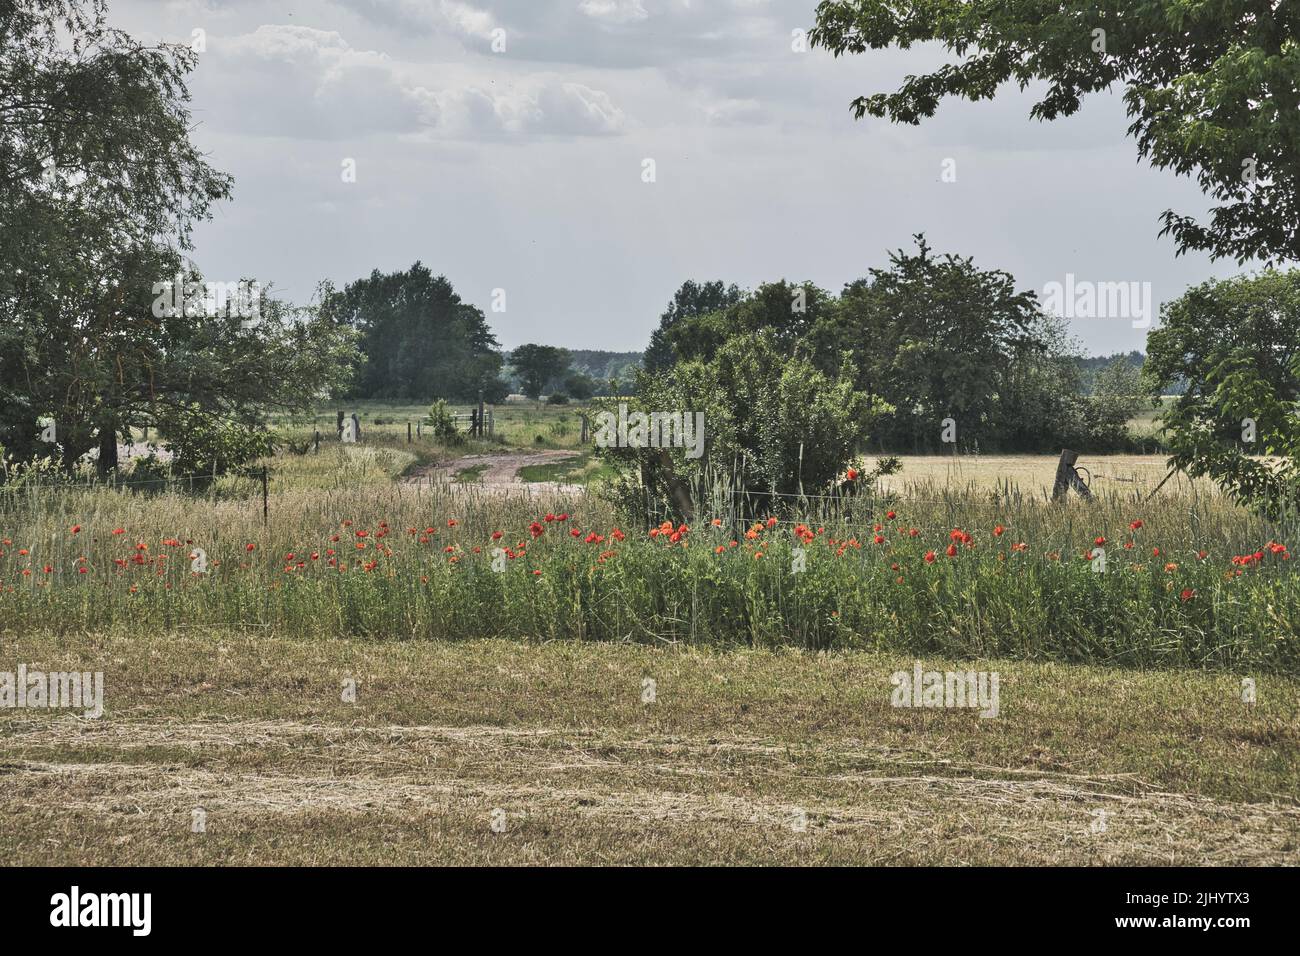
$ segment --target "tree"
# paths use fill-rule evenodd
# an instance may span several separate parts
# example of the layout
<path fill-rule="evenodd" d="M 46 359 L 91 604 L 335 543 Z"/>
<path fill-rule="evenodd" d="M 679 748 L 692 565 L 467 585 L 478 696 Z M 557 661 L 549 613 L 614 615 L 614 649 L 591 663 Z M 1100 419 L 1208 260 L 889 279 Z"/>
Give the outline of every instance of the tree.
<path fill-rule="evenodd" d="M 510 355 L 510 360 L 521 381 L 523 394 L 536 401 L 553 380 L 564 374 L 569 365 L 569 355 L 567 351 L 558 347 L 533 344 L 526 344 L 514 349 Z"/>
<path fill-rule="evenodd" d="M 1144 403 L 1140 369 L 1125 356 L 1116 356 L 1098 372 L 1093 384 L 1093 397 L 1101 407 L 1105 408 L 1110 417 L 1126 422 L 1138 413 Z"/>
<path fill-rule="evenodd" d="M 869 276 L 847 285 L 839 299 L 826 305 L 806 338 L 823 371 L 832 371 L 847 350 L 853 357 L 858 376 L 857 387 L 869 396 L 879 396 L 895 409 L 877 425 L 876 436 L 887 446 L 914 450 L 940 448 L 942 419 L 955 419 L 958 442 L 989 448 L 1005 443 L 1014 418 L 1007 411 L 1023 363 L 1045 350 L 1036 298 L 1032 292 L 1016 292 L 1014 277 L 1003 271 L 978 269 L 970 258 L 934 254 L 923 236 L 918 235 L 916 253 L 899 250 L 890 254 L 890 268 L 869 270 Z"/>
<path fill-rule="evenodd" d="M 0 440 L 21 454 L 40 451 L 33 438 L 37 416 L 53 415 L 67 468 L 97 441 L 101 471 L 115 465 L 117 433 L 129 424 L 134 410 L 114 404 L 131 385 L 127 373 L 149 359 L 147 340 L 158 335 L 144 295 L 157 280 L 177 272 L 194 223 L 206 217 L 212 203 L 229 195 L 230 178 L 210 167 L 189 140 L 191 122 L 185 78 L 196 62 L 193 51 L 177 45 L 146 46 L 105 24 L 104 4 L 98 0 L 9 0 L 0 17 L 0 263 L 0 353 L 5 355 L 0 383 Z"/>
<path fill-rule="evenodd" d="M 908 77 L 897 91 L 857 97 L 851 105 L 857 119 L 867 114 L 913 125 L 934 114 L 941 98 L 957 95 L 973 101 L 992 98 L 1003 83 L 1045 84 L 1045 92 L 1031 110 L 1033 119 L 1051 120 L 1077 112 L 1085 95 L 1121 85 L 1139 155 L 1157 167 L 1196 177 L 1202 189 L 1217 201 L 1207 225 L 1171 210 L 1164 211 L 1162 235 L 1172 234 L 1180 253 L 1203 249 L 1216 258 L 1300 260 L 1300 4 L 1275 0 L 1051 0 L 822 0 L 809 41 L 839 55 L 934 41 L 957 59 L 933 71 Z"/>
<path fill-rule="evenodd" d="M 1300 394 L 1300 271 L 1267 271 L 1258 275 L 1204 282 L 1162 309 L 1162 326 L 1150 333 L 1143 379 L 1148 392 L 1161 404 L 1171 402 L 1160 418 L 1171 454 L 1170 465 L 1216 481 L 1235 498 L 1273 513 L 1300 505 L 1300 431 L 1295 416 Z M 1171 399 L 1161 399 L 1175 382 L 1186 383 L 1185 393 Z"/>
<path fill-rule="evenodd" d="M 360 334 L 359 346 L 365 360 L 359 372 L 356 390 L 358 397 L 392 399 L 400 398 L 476 400 L 480 390 L 487 392 L 484 399 L 499 399 L 505 388 L 497 383 L 503 362 L 497 342 L 481 310 L 462 301 L 444 276 L 436 276 L 417 260 L 408 270 L 385 274 L 373 269 L 369 277 L 349 283 L 341 292 L 327 286 L 322 298 L 322 312 L 334 321 L 355 328 Z"/>
<path fill-rule="evenodd" d="M 848 361 L 831 376 L 821 372 L 805 357 L 792 357 L 778 344 L 775 331 L 737 334 L 725 341 L 710 360 L 696 358 L 679 361 L 670 376 L 639 372 L 635 399 L 601 399 L 593 404 L 597 411 L 616 416 L 620 403 L 632 411 L 686 414 L 698 448 L 599 444 L 601 454 L 636 470 L 610 485 L 607 492 L 625 507 L 636 511 L 645 505 L 641 489 L 664 501 L 682 520 L 692 520 L 698 506 L 721 479 L 727 491 L 751 496 L 745 509 L 773 510 L 784 498 L 825 493 L 842 474 L 883 406 L 854 389 L 855 372 Z"/>
<path fill-rule="evenodd" d="M 652 334 L 650 343 L 644 354 L 643 366 L 648 372 L 661 371 L 673 365 L 677 358 L 668 336 L 675 325 L 681 320 L 709 314 L 723 309 L 740 301 L 744 295 L 736 285 L 726 286 L 718 280 L 699 283 L 688 279 L 674 294 L 671 302 L 661 316 L 659 325 Z"/>
<path fill-rule="evenodd" d="M 243 303 L 221 303 L 219 291 L 209 300 L 200 275 L 182 259 L 194 223 L 208 216 L 212 203 L 229 196 L 230 178 L 210 167 L 188 138 L 192 125 L 185 79 L 195 62 L 193 50 L 177 45 L 145 46 L 105 24 L 104 4 L 98 0 L 6 0 L 0 20 L 0 263 L 0 443 L 21 457 L 58 451 L 64 468 L 71 469 L 98 444 L 100 472 L 114 468 L 118 436 L 134 425 L 157 425 L 172 441 L 179 465 L 211 471 L 233 463 L 222 449 L 253 455 L 265 443 L 241 438 L 261 429 L 267 409 L 303 409 L 340 376 L 350 348 L 347 333 L 257 293 L 253 283 Z M 53 418 L 54 444 L 38 437 L 38 419 Z M 157 292 L 180 280 L 179 304 Z"/>
<path fill-rule="evenodd" d="M 710 360 L 728 339 L 738 334 L 770 333 L 772 341 L 778 349 L 791 350 L 821 318 L 833 300 L 825 291 L 807 282 L 799 284 L 781 280 L 760 285 L 757 289 L 719 310 L 681 317 L 666 331 L 665 336 L 678 360 L 701 359 Z"/>
<path fill-rule="evenodd" d="M 578 401 L 586 401 L 594 395 L 598 384 L 590 377 L 580 372 L 572 371 L 564 381 L 564 387 L 568 395 Z"/>
<path fill-rule="evenodd" d="M 130 427 L 153 426 L 169 441 L 178 472 L 217 473 L 265 450 L 265 443 L 246 437 L 261 432 L 269 411 L 296 413 L 310 408 L 330 387 L 343 384 L 354 354 L 350 330 L 264 295 L 254 317 L 232 312 L 161 305 L 150 284 L 169 255 L 157 247 L 137 250 L 141 257 L 101 261 L 99 284 L 83 289 L 67 289 L 58 306 L 46 302 L 40 316 L 18 315 L 31 321 L 0 321 L 0 351 L 6 385 L 0 389 L 0 415 L 8 425 L 0 439 L 19 458 L 54 451 L 54 446 L 25 438 L 36 434 L 38 416 L 51 416 L 62 463 L 69 470 L 96 445 L 101 472 L 113 467 L 118 436 Z M 191 273 L 185 283 L 201 288 L 201 277 Z"/>
<path fill-rule="evenodd" d="M 104 0 L 5 0 L 0 17 L 0 230 L 0 259 L 10 282 L 48 251 L 46 230 L 53 201 L 103 213 L 100 239 L 111 239 L 119 245 L 143 245 L 165 236 L 186 249 L 193 223 L 207 217 L 211 204 L 229 196 L 232 179 L 212 168 L 189 139 L 192 122 L 185 79 L 196 63 L 196 54 L 184 45 L 146 46 L 106 24 Z"/>

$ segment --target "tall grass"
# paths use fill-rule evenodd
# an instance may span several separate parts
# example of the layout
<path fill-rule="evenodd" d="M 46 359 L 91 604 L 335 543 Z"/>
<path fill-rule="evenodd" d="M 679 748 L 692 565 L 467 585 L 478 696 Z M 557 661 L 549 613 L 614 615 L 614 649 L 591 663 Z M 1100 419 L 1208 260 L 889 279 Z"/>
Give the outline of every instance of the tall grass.
<path fill-rule="evenodd" d="M 150 494 L 105 488 L 31 489 L 0 497 L 0 630 L 243 628 L 314 638 L 332 636 L 442 640 L 485 637 L 883 648 L 960 657 L 998 656 L 1122 665 L 1295 671 L 1300 663 L 1300 584 L 1287 554 L 1268 552 L 1269 541 L 1293 543 L 1296 527 L 1274 525 L 1213 496 L 1163 496 L 1146 505 L 1122 496 L 1059 505 L 973 488 L 879 502 L 862 499 L 828 512 L 811 500 L 805 504 L 813 538 L 805 547 L 806 571 L 793 572 L 795 512 L 757 530 L 720 498 L 677 540 L 624 524 L 596 497 L 506 497 L 469 486 L 395 484 L 388 480 L 402 462 L 385 459 L 347 481 L 305 477 L 273 484 L 269 521 L 263 525 L 260 498 Z M 1099 536 L 1107 539 L 1105 574 L 1084 557 Z M 971 546 L 956 542 L 956 558 L 945 553 L 955 527 L 971 535 Z M 507 547 L 519 555 L 493 570 L 494 547 Z M 193 548 L 206 552 L 207 572 L 190 572 Z M 1240 568 L 1231 558 L 1263 550 L 1264 560 Z"/>

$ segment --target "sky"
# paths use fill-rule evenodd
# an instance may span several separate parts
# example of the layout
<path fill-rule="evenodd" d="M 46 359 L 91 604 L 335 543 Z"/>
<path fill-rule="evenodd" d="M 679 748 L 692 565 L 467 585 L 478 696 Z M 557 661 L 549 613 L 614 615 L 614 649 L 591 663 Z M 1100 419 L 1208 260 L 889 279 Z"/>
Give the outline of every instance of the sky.
<path fill-rule="evenodd" d="M 1175 255 L 1175 242 L 1158 236 L 1164 209 L 1200 214 L 1208 205 L 1194 182 L 1139 162 L 1119 91 L 1092 96 L 1074 117 L 1044 124 L 1028 117 L 1035 93 L 1008 87 L 990 102 L 945 101 L 934 117 L 915 127 L 853 117 L 848 105 L 860 94 L 895 90 L 906 77 L 946 62 L 940 48 L 879 51 L 839 59 L 802 46 L 798 32 L 813 26 L 814 0 L 110 0 L 110 23 L 140 38 L 201 46 L 191 84 L 195 142 L 235 181 L 234 197 L 196 230 L 194 260 L 209 280 L 273 282 L 277 296 L 307 304 L 323 279 L 336 285 L 421 261 L 485 313 L 504 348 L 535 341 L 578 349 L 641 350 L 678 285 L 717 278 L 747 288 L 784 278 L 838 291 L 923 233 L 932 247 L 1014 275 L 1019 288 L 1048 296 L 1068 289 L 1070 328 L 1090 355 L 1142 349 L 1148 329 L 1136 307 L 1073 308 L 1075 290 L 1092 283 L 1148 283 L 1155 309 L 1202 281 L 1243 272 L 1235 263 Z"/>

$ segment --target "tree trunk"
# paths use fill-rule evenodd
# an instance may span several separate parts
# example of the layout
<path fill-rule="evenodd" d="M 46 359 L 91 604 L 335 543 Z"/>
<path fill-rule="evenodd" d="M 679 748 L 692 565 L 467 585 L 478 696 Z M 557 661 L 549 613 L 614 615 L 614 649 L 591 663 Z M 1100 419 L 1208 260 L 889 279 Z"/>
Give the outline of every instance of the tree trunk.
<path fill-rule="evenodd" d="M 115 473 L 118 467 L 117 434 L 115 426 L 100 426 L 98 433 L 99 454 L 97 461 L 97 473 L 102 477 Z"/>
<path fill-rule="evenodd" d="M 663 478 L 666 484 L 670 498 L 685 522 L 689 523 L 693 521 L 695 512 L 689 484 L 677 476 L 670 456 L 667 450 L 660 448 L 658 452 L 658 460 Z"/>

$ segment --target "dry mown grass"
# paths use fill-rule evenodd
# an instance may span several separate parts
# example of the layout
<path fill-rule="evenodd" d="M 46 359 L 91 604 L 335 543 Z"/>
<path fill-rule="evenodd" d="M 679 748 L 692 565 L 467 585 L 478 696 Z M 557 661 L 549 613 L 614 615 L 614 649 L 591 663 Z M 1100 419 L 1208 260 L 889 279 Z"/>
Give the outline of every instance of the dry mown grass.
<path fill-rule="evenodd" d="M 1057 455 L 1016 454 L 1010 455 L 899 455 L 903 466 L 900 472 L 881 480 L 881 488 L 910 496 L 929 497 L 945 492 L 1009 490 L 1018 492 L 1027 498 L 1042 500 L 1050 496 L 1059 459 Z M 1140 498 L 1152 492 L 1168 474 L 1167 455 L 1146 455 L 1106 454 L 1081 457 L 1078 463 L 1095 494 Z M 1179 472 L 1165 484 L 1163 490 L 1170 497 L 1218 497 L 1219 493 L 1215 485 L 1207 479 L 1192 480 Z M 868 465 L 874 464 L 875 459 L 868 459 Z"/>
<path fill-rule="evenodd" d="M 60 713 L 0 710 L 0 853 L 16 863 L 868 863 L 959 864 L 1294 863 L 1300 853 L 1300 684 L 1289 678 L 1259 678 L 1257 705 L 1243 706 L 1236 675 L 1112 670 L 1003 661 L 925 666 L 997 670 L 1001 676 L 1001 717 L 986 721 L 969 712 L 890 708 L 888 674 L 913 662 L 885 655 L 706 650 L 618 645 L 321 641 L 193 631 L 175 635 L 0 636 L 0 670 L 29 666 L 105 671 L 106 709 L 99 722 Z M 345 677 L 360 684 L 355 706 L 339 700 Z M 200 806 L 207 812 L 207 833 L 191 833 L 191 812 Z M 645 677 L 656 680 L 657 702 L 640 702 Z M 495 807 L 507 814 L 504 834 L 489 827 Z"/>

